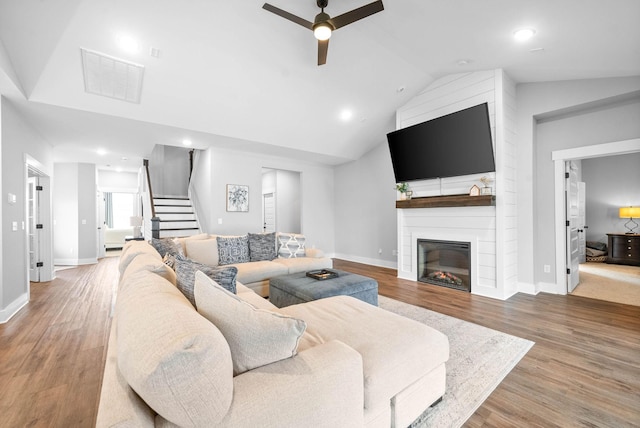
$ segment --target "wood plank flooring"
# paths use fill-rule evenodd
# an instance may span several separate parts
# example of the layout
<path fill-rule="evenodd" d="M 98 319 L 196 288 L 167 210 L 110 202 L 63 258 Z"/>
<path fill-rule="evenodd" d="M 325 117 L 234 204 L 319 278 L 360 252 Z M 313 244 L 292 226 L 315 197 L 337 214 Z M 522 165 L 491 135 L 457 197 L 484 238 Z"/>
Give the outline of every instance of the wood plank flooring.
<path fill-rule="evenodd" d="M 380 294 L 534 341 L 536 344 L 464 426 L 471 427 L 623 427 L 640 426 L 640 307 L 605 302 L 572 296 L 539 295 L 533 296 L 519 294 L 504 302 L 430 285 L 398 279 L 394 270 L 335 260 L 335 267 L 373 277 L 378 279 Z M 117 273 L 117 258 L 105 258 L 99 264 L 60 271 L 55 281 L 31 285 L 31 303 L 6 324 L 0 326 L 0 427 L 92 427 L 95 420 L 110 321 L 109 316 Z"/>

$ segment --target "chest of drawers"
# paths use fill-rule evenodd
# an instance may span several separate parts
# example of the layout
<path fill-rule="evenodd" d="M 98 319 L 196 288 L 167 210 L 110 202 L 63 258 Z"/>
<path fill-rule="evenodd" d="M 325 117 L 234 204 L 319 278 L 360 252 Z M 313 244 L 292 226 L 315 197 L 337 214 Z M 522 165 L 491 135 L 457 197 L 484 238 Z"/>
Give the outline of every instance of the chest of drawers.
<path fill-rule="evenodd" d="M 621 264 L 636 265 L 640 266 L 640 234 L 608 234 L 608 254 L 607 263 Z"/>

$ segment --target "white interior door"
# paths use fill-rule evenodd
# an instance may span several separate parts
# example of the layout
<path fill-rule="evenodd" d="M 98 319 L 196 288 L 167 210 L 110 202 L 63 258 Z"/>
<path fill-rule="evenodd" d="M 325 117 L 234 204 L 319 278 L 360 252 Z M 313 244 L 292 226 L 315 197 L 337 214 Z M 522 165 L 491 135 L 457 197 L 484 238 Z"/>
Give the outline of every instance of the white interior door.
<path fill-rule="evenodd" d="M 28 219 L 27 224 L 28 231 L 29 273 L 29 281 L 34 282 L 40 282 L 40 268 L 39 263 L 41 262 L 40 257 L 40 235 L 38 227 L 39 223 L 38 194 L 36 188 L 38 185 L 38 177 L 28 177 L 27 184 L 28 206 L 28 211 L 27 215 Z"/>
<path fill-rule="evenodd" d="M 579 259 L 579 263 L 586 263 L 586 228 L 588 227 L 586 224 L 586 182 L 578 182 L 578 222 L 579 226 L 578 231 L 578 239 Z"/>
<path fill-rule="evenodd" d="M 98 258 L 102 258 L 106 256 L 105 237 L 105 205 L 104 194 L 102 191 L 98 191 L 97 194 L 97 226 L 97 250 Z"/>
<path fill-rule="evenodd" d="M 268 193 L 263 195 L 263 231 L 266 233 L 270 233 L 275 231 L 275 200 L 274 193 Z"/>
<path fill-rule="evenodd" d="M 567 264 L 568 268 L 567 275 L 567 285 L 569 293 L 573 291 L 579 282 L 579 219 L 579 190 L 577 172 L 577 167 L 574 162 L 570 161 L 565 163 L 566 179 L 566 185 L 565 189 L 566 199 L 566 209 L 567 229 L 566 233 L 567 243 Z"/>

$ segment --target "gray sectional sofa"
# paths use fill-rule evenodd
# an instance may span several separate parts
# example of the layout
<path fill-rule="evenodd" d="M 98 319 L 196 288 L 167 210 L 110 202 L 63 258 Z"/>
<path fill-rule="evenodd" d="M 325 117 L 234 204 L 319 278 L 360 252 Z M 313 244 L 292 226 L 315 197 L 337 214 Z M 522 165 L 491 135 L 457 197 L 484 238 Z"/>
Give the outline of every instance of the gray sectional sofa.
<path fill-rule="evenodd" d="M 176 286 L 176 274 L 149 243 L 132 241 L 126 245 L 120 259 L 120 281 L 110 336 L 96 427 L 247 427 L 251 426 L 270 427 L 405 427 L 444 394 L 449 345 L 447 337 L 432 328 L 347 296 L 332 297 L 279 309 L 239 281 L 235 283 L 235 294 L 227 291 L 201 272 L 196 272 L 194 282 L 195 308 Z"/>

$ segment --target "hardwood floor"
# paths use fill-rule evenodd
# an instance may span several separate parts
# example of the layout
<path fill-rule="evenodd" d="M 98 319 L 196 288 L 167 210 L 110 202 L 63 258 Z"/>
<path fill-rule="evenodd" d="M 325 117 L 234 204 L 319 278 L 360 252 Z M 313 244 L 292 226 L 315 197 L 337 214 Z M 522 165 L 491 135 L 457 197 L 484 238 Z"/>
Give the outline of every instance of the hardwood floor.
<path fill-rule="evenodd" d="M 380 294 L 534 341 L 537 343 L 468 421 L 465 426 L 472 427 L 623 427 L 640 426 L 640 308 L 572 296 L 539 295 L 533 296 L 519 294 L 504 302 L 430 285 L 398 279 L 393 270 L 335 260 L 335 267 L 373 277 L 379 282 Z M 31 285 L 31 303 L 6 324 L 0 326 L 0 427 L 92 427 L 95 419 L 110 320 L 110 313 L 117 272 L 117 258 L 105 258 L 99 264 L 60 271 L 55 281 Z"/>

